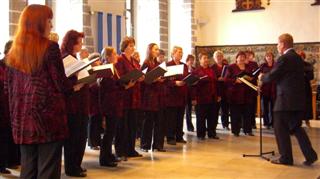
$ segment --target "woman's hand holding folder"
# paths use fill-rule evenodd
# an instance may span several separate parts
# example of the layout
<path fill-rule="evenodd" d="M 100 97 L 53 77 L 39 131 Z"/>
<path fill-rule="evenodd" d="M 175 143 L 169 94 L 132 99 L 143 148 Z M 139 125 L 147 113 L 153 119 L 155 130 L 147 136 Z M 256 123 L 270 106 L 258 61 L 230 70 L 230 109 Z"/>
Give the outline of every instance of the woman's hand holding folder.
<path fill-rule="evenodd" d="M 175 82 L 176 86 L 180 86 L 178 87 L 183 86 L 185 85 L 185 82 L 183 81 L 177 81 Z"/>
<path fill-rule="evenodd" d="M 136 82 L 137 81 L 130 80 L 128 84 L 124 86 L 126 87 L 125 88 L 126 90 L 134 86 Z"/>

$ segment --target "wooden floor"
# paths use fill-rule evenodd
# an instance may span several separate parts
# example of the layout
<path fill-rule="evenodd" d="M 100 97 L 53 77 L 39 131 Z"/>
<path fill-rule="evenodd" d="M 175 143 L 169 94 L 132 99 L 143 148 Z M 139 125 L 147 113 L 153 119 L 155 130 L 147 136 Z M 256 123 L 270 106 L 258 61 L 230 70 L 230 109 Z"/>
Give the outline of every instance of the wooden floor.
<path fill-rule="evenodd" d="M 294 166 L 290 166 L 275 165 L 263 159 L 255 157 L 251 158 L 243 157 L 243 154 L 257 154 L 259 151 L 259 139 L 257 131 L 254 137 L 245 136 L 235 137 L 229 132 L 218 127 L 218 133 L 220 140 L 207 139 L 204 141 L 197 140 L 195 132 L 186 132 L 185 136 L 188 142 L 186 145 L 179 144 L 175 146 L 170 146 L 166 145 L 167 152 L 163 153 L 157 152 L 144 153 L 140 151 L 144 156 L 143 158 L 130 159 L 126 162 L 121 162 L 117 168 L 110 168 L 100 167 L 98 161 L 98 156 L 99 152 L 87 149 L 82 166 L 88 169 L 87 178 L 93 179 L 118 178 L 125 178 L 129 179 L 138 178 L 204 178 L 231 179 L 302 179 L 317 179 L 320 175 L 320 162 L 315 163 L 312 167 L 307 167 L 302 164 L 304 158 L 294 137 L 292 138 L 294 157 Z M 313 128 L 306 129 L 314 147 L 319 155 L 320 153 L 320 121 L 312 121 Z M 263 150 L 268 151 L 277 150 L 272 130 L 265 129 L 263 140 L 264 145 Z M 15 178 L 19 175 L 18 171 L 13 171 L 13 175 L 5 178 Z M 62 170 L 62 179 L 71 178 L 66 176 Z"/>

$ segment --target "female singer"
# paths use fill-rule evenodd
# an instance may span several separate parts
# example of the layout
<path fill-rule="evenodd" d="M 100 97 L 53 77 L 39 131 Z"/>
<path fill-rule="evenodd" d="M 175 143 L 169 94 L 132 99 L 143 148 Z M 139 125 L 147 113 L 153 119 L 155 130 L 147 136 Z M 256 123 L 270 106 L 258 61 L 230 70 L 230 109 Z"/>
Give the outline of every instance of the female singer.
<path fill-rule="evenodd" d="M 179 75 L 178 77 L 174 77 L 170 78 L 166 83 L 167 87 L 166 94 L 167 95 L 166 100 L 166 105 L 167 107 L 166 112 L 168 123 L 167 143 L 171 145 L 176 145 L 176 142 L 181 143 L 187 143 L 183 138 L 183 121 L 184 113 L 186 102 L 186 95 L 187 89 L 185 83 L 182 79 L 187 76 L 188 72 L 187 66 L 183 63 L 181 61 L 183 55 L 183 51 L 181 47 L 175 46 L 172 51 L 172 60 L 167 63 L 167 66 L 179 65 L 184 64 L 184 70 L 183 75 Z"/>
<path fill-rule="evenodd" d="M 123 106 L 123 96 L 125 88 L 128 88 L 132 86 L 123 87 L 119 82 L 119 75 L 116 68 L 112 68 L 114 69 L 113 75 L 111 77 L 103 78 L 100 83 L 100 92 L 101 110 L 104 117 L 105 123 L 105 129 L 102 141 L 99 160 L 101 166 L 115 167 L 120 160 L 116 156 L 112 154 L 112 143 L 115 137 L 115 148 L 118 155 L 124 153 L 126 146 L 123 135 L 124 129 L 118 128 L 119 124 L 124 121 Z M 113 47 L 105 47 L 102 52 L 102 58 L 105 64 L 112 64 L 114 67 L 118 59 L 116 51 Z M 124 157 L 123 160 L 127 160 Z"/>
<path fill-rule="evenodd" d="M 216 110 L 215 115 L 216 120 L 218 120 L 220 107 L 221 109 L 221 120 L 223 128 L 227 130 L 231 130 L 229 128 L 229 105 L 227 101 L 226 94 L 226 87 L 224 81 L 225 74 L 223 74 L 221 73 L 226 73 L 227 67 L 228 64 L 227 64 L 223 62 L 224 56 L 223 52 L 219 50 L 218 50 L 216 51 L 215 51 L 213 56 L 215 61 L 215 63 L 212 67 L 214 71 L 217 78 L 217 93 L 218 97 Z"/>
<path fill-rule="evenodd" d="M 186 118 L 187 130 L 191 132 L 195 131 L 194 130 L 194 127 L 192 123 L 192 104 L 191 93 L 191 89 L 188 85 L 187 92 L 187 96 L 186 113 Z M 191 73 L 194 71 L 194 61 L 195 59 L 193 55 L 190 54 L 187 56 L 186 63 L 188 67 L 188 72 Z"/>
<path fill-rule="evenodd" d="M 249 116 L 250 112 L 249 111 L 249 105 L 251 98 L 248 98 L 251 89 L 237 78 L 245 75 L 244 74 L 250 73 L 249 69 L 245 62 L 246 60 L 246 55 L 243 51 L 239 51 L 236 56 L 236 62 L 228 66 L 228 68 L 225 80 L 227 87 L 227 93 L 228 101 L 230 105 L 231 119 L 231 128 L 232 132 L 235 136 L 239 136 L 240 131 L 241 127 L 241 124 L 243 124 L 243 130 L 246 135 L 253 136 L 252 131 L 252 127 L 251 122 Z"/>
<path fill-rule="evenodd" d="M 66 99 L 67 105 L 68 122 L 69 132 L 69 138 L 65 142 L 64 148 L 65 166 L 65 172 L 67 176 L 86 177 L 86 169 L 81 168 L 81 165 L 85 150 L 86 144 L 87 135 L 88 113 L 89 108 L 88 104 L 89 100 L 89 85 L 80 85 L 76 86 L 71 96 Z M 83 42 L 84 34 L 80 32 L 73 30 L 69 30 L 64 37 L 61 47 L 61 52 L 64 59 L 67 55 L 71 55 L 76 58 L 77 53 L 81 50 Z M 78 73 L 82 73 L 81 71 Z"/>
<path fill-rule="evenodd" d="M 250 92 L 249 90 L 249 95 L 248 97 L 251 102 L 248 104 L 249 110 L 249 116 L 251 123 L 253 129 L 256 129 L 256 119 L 257 101 L 257 92 L 253 90 L 251 90 Z M 249 50 L 248 50 L 245 52 L 246 56 L 246 64 L 247 64 L 250 75 L 255 72 L 258 68 L 259 67 L 256 61 L 255 60 L 255 55 L 253 51 Z M 251 79 L 251 83 L 255 85 L 257 85 L 257 81 L 258 75 L 256 75 Z"/>
<path fill-rule="evenodd" d="M 273 119 L 273 111 L 272 113 L 275 97 L 275 84 L 273 83 L 264 83 L 261 87 L 261 97 L 263 112 L 263 125 L 268 128 L 268 129 L 272 127 Z M 272 52 L 267 52 L 265 56 L 265 63 L 261 64 L 260 67 L 261 73 L 268 73 L 273 68 L 274 62 L 274 56 Z"/>
<path fill-rule="evenodd" d="M 152 148 L 153 151 L 155 149 L 162 152 L 166 151 L 163 149 L 164 143 L 164 132 L 160 126 L 163 122 L 162 121 L 162 116 L 160 112 L 160 91 L 159 91 L 164 80 L 160 77 L 152 82 L 152 84 L 142 83 L 143 92 L 142 97 L 142 107 L 145 113 L 145 117 L 142 124 L 141 149 L 146 152 Z M 158 63 L 157 58 L 159 54 L 159 48 L 157 44 L 153 43 L 148 45 L 146 59 L 143 64 L 141 70 L 147 69 L 147 73 L 148 72 L 156 68 L 161 63 Z M 153 140 L 153 145 L 152 143 Z"/>
<path fill-rule="evenodd" d="M 123 122 L 119 124 L 123 128 L 127 127 L 123 134 L 127 139 L 126 144 L 128 145 L 124 148 L 127 150 L 123 153 L 118 155 L 122 157 L 142 157 L 142 155 L 138 153 L 135 149 L 136 132 L 137 124 L 137 111 L 141 108 L 141 103 L 140 82 L 144 81 L 144 76 L 136 81 L 131 81 L 133 86 L 124 92 L 124 118 Z M 115 66 L 120 76 L 124 75 L 131 71 L 135 69 L 140 69 L 140 68 L 136 61 L 132 56 L 135 50 L 135 42 L 134 38 L 130 37 L 125 37 L 121 43 L 121 50 L 122 54 L 118 57 L 118 61 Z"/>
<path fill-rule="evenodd" d="M 140 139 L 141 137 L 142 125 L 144 118 L 144 113 L 142 109 L 141 110 L 141 106 L 139 107 L 135 110 L 137 123 L 136 127 L 137 125 L 136 139 Z M 140 69 L 141 68 L 140 64 L 140 60 L 141 61 L 139 52 L 135 51 L 132 55 L 133 58 L 135 63 L 134 64 L 137 69 Z M 140 84 L 137 84 L 137 88 L 140 88 L 141 91 L 142 89 Z"/>
<path fill-rule="evenodd" d="M 306 108 L 305 113 L 306 111 L 305 117 L 304 119 L 307 127 L 311 128 L 310 121 L 310 119 L 313 119 L 313 115 L 312 100 L 312 89 L 310 81 L 314 79 L 314 72 L 313 65 L 306 61 L 306 54 L 301 50 L 302 51 L 298 51 L 298 53 L 304 61 L 304 74 L 305 84 L 305 88 L 306 94 L 305 92 L 306 98 Z"/>
<path fill-rule="evenodd" d="M 7 77 L 5 83 L 6 91 L 8 95 L 10 114 L 12 121 L 13 138 L 16 144 L 20 144 L 21 154 L 21 171 L 20 178 L 60 178 L 61 168 L 62 144 L 67 137 L 68 131 L 65 99 L 65 95 L 71 92 L 74 81 L 70 82 L 65 75 L 58 44 L 48 39 L 52 26 L 53 12 L 48 6 L 34 4 L 25 7 L 20 17 L 17 31 L 14 38 L 13 43 L 6 60 L 7 70 Z"/>
<path fill-rule="evenodd" d="M 194 103 L 196 104 L 195 109 L 196 109 L 197 125 L 196 124 L 197 130 L 197 136 L 200 140 L 204 140 L 207 131 L 208 138 L 219 139 L 216 134 L 216 128 L 218 120 L 215 114 L 218 111 L 216 110 L 217 100 L 216 77 L 212 68 L 209 67 L 208 55 L 203 53 L 199 54 L 200 67 L 196 68 L 192 73 L 194 75 L 200 78 L 204 78 L 199 80 L 199 81 L 193 89 L 194 90 L 193 95 Z"/>
<path fill-rule="evenodd" d="M 101 134 L 103 130 L 102 129 L 102 117 L 100 107 L 100 97 L 99 95 L 100 87 L 97 83 L 93 83 L 89 85 L 89 105 L 88 103 L 89 108 L 89 112 L 88 131 L 88 146 L 93 150 L 99 150 L 99 148 L 101 144 Z M 101 60 L 98 60 L 91 64 L 92 67 L 101 65 Z M 94 53 L 89 56 L 85 58 L 92 59 L 92 56 L 101 55 L 98 53 Z"/>
<path fill-rule="evenodd" d="M 6 68 L 5 61 L 8 55 L 8 53 L 12 45 L 12 39 L 5 44 L 4 55 L 6 56 L 1 60 L 0 61 L 0 102 L 1 100 L 0 107 L 0 161 L 0 174 L 8 174 L 12 173 L 6 168 L 16 168 L 20 163 L 20 156 L 19 145 L 14 144 L 12 133 L 12 129 L 10 121 L 8 101 L 8 97 L 4 90 L 4 84 L 6 77 Z"/>

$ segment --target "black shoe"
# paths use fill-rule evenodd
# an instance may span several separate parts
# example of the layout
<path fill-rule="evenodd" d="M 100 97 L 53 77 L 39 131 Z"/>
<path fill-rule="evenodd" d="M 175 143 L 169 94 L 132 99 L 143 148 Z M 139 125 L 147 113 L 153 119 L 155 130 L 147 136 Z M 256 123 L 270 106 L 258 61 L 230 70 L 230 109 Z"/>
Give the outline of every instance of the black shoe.
<path fill-rule="evenodd" d="M 251 133 L 246 133 L 244 134 L 250 136 L 254 136 L 254 135 L 251 131 Z"/>
<path fill-rule="evenodd" d="M 119 160 L 124 161 L 128 161 L 127 157 L 125 156 L 123 156 L 119 158 L 121 159 Z"/>
<path fill-rule="evenodd" d="M 219 137 L 215 135 L 216 136 L 210 136 L 207 138 L 213 139 L 217 139 L 215 140 L 221 139 Z"/>
<path fill-rule="evenodd" d="M 142 148 L 140 150 L 147 153 L 148 151 L 148 149 Z"/>
<path fill-rule="evenodd" d="M 87 172 L 87 169 L 86 168 L 82 168 L 81 166 L 80 171 L 83 172 Z"/>
<path fill-rule="evenodd" d="M 169 140 L 168 139 L 167 144 L 172 145 L 176 145 L 176 141 L 174 140 Z"/>
<path fill-rule="evenodd" d="M 239 134 L 237 133 L 232 134 L 236 137 L 239 137 Z"/>
<path fill-rule="evenodd" d="M 290 162 L 282 161 L 279 159 L 274 159 L 276 160 L 271 160 L 271 163 L 274 164 L 285 165 L 292 166 L 293 164 L 293 162 Z"/>
<path fill-rule="evenodd" d="M 190 132 L 194 132 L 194 127 L 193 126 L 191 127 L 186 129 Z"/>
<path fill-rule="evenodd" d="M 78 172 L 80 173 L 66 173 L 67 176 L 76 177 L 86 177 L 87 175 L 87 174 L 83 172 Z"/>
<path fill-rule="evenodd" d="M 181 139 L 176 141 L 177 143 L 181 143 L 186 144 L 188 142 L 183 139 Z"/>
<path fill-rule="evenodd" d="M 12 169 L 18 169 L 19 167 L 19 165 L 10 165 L 12 166 L 8 166 L 7 168 Z"/>
<path fill-rule="evenodd" d="M 113 162 L 121 162 L 121 157 L 118 157 L 112 154 L 112 156 L 111 157 Z"/>
<path fill-rule="evenodd" d="M 154 150 L 152 151 L 157 150 L 159 152 L 166 152 L 166 150 L 162 148 L 156 148 L 151 150 Z"/>
<path fill-rule="evenodd" d="M 100 162 L 100 166 L 111 167 L 117 167 L 118 164 L 115 162 Z"/>
<path fill-rule="evenodd" d="M 252 129 L 257 129 L 256 125 L 254 125 L 253 124 Z"/>
<path fill-rule="evenodd" d="M 311 160 L 307 160 L 302 163 L 307 166 L 311 166 L 313 163 L 317 161 L 317 158 L 315 158 Z"/>
<path fill-rule="evenodd" d="M 91 150 L 100 150 L 100 147 L 98 146 L 93 146 L 95 147 L 90 147 Z"/>
<path fill-rule="evenodd" d="M 128 157 L 134 157 L 132 158 L 139 157 L 144 157 L 136 151 L 134 151 L 134 152 L 128 155 Z"/>
<path fill-rule="evenodd" d="M 3 174 L 11 174 L 11 171 L 10 171 L 5 168 L 0 168 L 0 173 Z"/>

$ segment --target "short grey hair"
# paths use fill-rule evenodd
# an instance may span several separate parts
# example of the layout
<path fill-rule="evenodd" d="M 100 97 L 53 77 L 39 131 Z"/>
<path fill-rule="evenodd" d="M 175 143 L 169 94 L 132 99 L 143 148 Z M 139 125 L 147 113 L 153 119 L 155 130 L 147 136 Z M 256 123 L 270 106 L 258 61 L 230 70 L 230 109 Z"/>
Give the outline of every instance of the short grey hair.
<path fill-rule="evenodd" d="M 218 55 L 224 55 L 224 53 L 220 50 L 216 50 L 213 55 L 214 59 L 216 59 Z"/>

